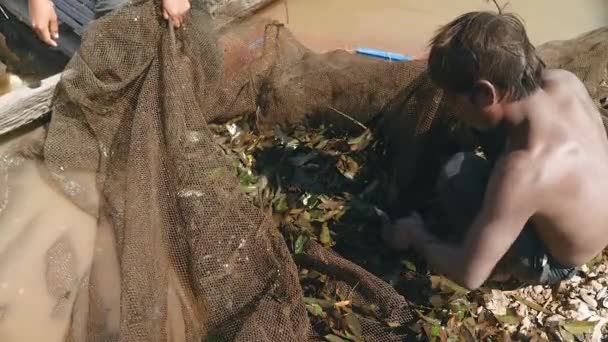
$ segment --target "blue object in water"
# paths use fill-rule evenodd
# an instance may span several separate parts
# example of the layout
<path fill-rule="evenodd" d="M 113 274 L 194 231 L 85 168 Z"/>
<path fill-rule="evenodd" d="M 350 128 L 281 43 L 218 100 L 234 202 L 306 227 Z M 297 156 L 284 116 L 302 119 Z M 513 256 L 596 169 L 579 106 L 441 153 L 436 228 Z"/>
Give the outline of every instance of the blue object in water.
<path fill-rule="evenodd" d="M 396 61 L 409 61 L 413 60 L 413 57 L 403 55 L 396 53 L 380 50 L 368 48 L 360 48 L 356 50 L 357 55 L 358 54 L 379 58 L 387 60 Z"/>

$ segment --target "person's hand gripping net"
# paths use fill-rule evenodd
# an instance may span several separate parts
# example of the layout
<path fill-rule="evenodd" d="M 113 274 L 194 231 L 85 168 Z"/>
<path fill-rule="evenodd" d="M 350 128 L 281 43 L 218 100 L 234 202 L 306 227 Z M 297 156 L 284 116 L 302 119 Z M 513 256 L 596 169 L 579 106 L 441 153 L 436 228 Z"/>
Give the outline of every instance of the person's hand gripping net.
<path fill-rule="evenodd" d="M 162 0 L 162 11 L 164 19 L 168 20 L 175 28 L 179 28 L 183 25 L 186 15 L 191 7 L 190 0 Z"/>

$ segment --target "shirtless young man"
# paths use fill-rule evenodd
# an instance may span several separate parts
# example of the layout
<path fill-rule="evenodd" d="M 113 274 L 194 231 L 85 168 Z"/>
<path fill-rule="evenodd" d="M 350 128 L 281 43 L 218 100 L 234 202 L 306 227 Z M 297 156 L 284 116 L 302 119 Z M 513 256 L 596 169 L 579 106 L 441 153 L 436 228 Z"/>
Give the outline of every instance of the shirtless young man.
<path fill-rule="evenodd" d="M 502 147 L 495 156 L 487 154 L 485 159 L 471 153 L 459 153 L 450 159 L 444 167 L 438 182 L 439 199 L 450 221 L 465 236 L 460 244 L 445 243 L 425 229 L 423 220 L 416 214 L 396 222 L 393 230 L 384 234 L 387 241 L 395 248 L 402 249 L 410 247 L 421 253 L 435 270 L 467 288 L 477 288 L 490 278 L 498 263 L 505 265 L 508 273 L 530 284 L 552 284 L 571 276 L 577 267 L 589 261 L 601 252 L 608 242 L 608 141 L 599 112 L 581 81 L 572 73 L 562 70 L 547 70 L 529 40 L 522 23 L 513 15 L 475 12 L 461 16 L 439 30 L 432 40 L 429 61 L 430 76 L 442 89 L 458 115 L 480 132 L 502 132 L 504 136 Z"/>

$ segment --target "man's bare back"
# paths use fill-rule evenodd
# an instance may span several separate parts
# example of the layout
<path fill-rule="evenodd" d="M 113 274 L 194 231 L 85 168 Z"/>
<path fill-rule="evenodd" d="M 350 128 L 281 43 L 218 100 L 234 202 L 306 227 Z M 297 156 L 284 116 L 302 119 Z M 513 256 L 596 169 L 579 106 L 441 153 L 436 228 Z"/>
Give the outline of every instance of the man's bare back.
<path fill-rule="evenodd" d="M 599 111 L 590 98 L 587 91 L 579 79 L 571 73 L 561 70 L 548 70 L 544 72 L 542 90 L 507 109 L 507 115 L 527 121 L 520 129 L 510 132 L 507 144 L 507 150 L 500 165 L 517 163 L 511 170 L 497 172 L 522 172 L 524 180 L 517 185 L 534 194 L 527 205 L 536 209 L 531 219 L 538 234 L 553 257 L 564 265 L 581 265 L 600 253 L 608 243 L 608 211 L 605 207 L 608 188 L 608 141 Z M 504 183 L 508 188 L 512 184 Z"/>

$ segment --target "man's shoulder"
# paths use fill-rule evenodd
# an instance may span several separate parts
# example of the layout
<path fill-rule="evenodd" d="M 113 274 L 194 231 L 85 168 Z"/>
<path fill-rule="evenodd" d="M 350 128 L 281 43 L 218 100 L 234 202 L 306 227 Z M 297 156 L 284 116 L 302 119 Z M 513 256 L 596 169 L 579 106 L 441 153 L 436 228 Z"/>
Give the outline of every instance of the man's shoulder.
<path fill-rule="evenodd" d="M 518 151 L 505 154 L 497 163 L 494 169 L 488 185 L 487 200 L 496 205 L 495 209 L 508 211 L 515 210 L 535 211 L 537 203 L 537 197 L 542 190 L 538 182 L 539 168 L 533 161 L 533 157 L 524 151 Z"/>
<path fill-rule="evenodd" d="M 540 164 L 534 154 L 526 150 L 517 150 L 515 151 L 507 152 L 498 160 L 495 168 L 494 169 L 494 177 L 498 184 L 512 188 L 527 187 L 535 183 L 534 179 L 539 172 Z"/>
<path fill-rule="evenodd" d="M 582 82 L 577 75 L 567 70 L 563 69 L 550 69 L 544 71 L 543 76 L 544 80 L 549 83 L 560 86 L 566 86 L 573 87 L 571 86 L 580 87 L 584 87 Z"/>

